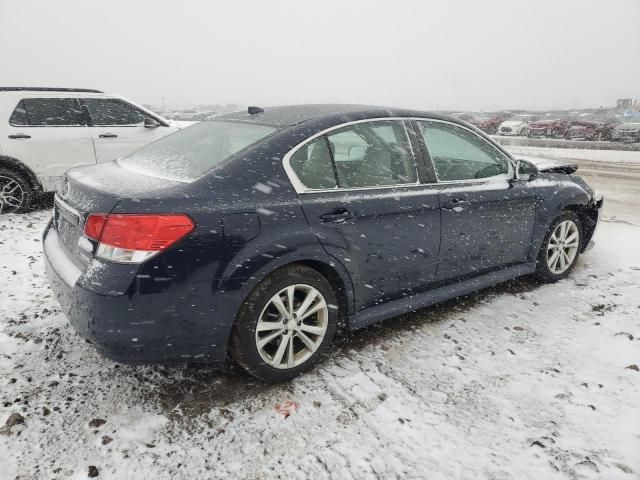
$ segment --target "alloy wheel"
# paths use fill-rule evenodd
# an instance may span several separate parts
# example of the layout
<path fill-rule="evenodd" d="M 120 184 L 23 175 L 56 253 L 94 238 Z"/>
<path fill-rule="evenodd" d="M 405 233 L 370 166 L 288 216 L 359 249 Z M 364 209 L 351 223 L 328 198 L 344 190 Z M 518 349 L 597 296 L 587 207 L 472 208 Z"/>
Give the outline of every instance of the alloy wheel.
<path fill-rule="evenodd" d="M 578 227 L 572 220 L 565 220 L 557 225 L 549 239 L 547 247 L 547 264 L 551 272 L 555 274 L 562 274 L 571 266 L 578 252 L 580 240 L 580 235 Z"/>
<path fill-rule="evenodd" d="M 13 178 L 6 176 L 0 176 L 0 214 L 11 213 L 18 211 L 24 202 L 24 192 L 20 184 Z"/>
<path fill-rule="evenodd" d="M 281 290 L 271 298 L 262 311 L 258 320 L 255 336 L 256 346 L 262 360 L 272 367 L 279 369 L 288 369 L 296 367 L 308 360 L 317 350 L 324 338 L 327 331 L 329 315 L 328 306 L 322 294 L 315 288 L 309 285 L 301 284 L 294 284 Z"/>

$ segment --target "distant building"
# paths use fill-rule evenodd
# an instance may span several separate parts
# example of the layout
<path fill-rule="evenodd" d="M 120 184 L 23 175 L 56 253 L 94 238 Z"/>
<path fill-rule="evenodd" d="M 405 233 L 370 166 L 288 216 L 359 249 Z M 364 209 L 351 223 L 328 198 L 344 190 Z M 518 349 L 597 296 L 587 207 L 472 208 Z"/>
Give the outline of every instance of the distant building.
<path fill-rule="evenodd" d="M 617 99 L 616 109 L 628 109 L 633 107 L 633 100 L 629 98 L 625 99 Z"/>

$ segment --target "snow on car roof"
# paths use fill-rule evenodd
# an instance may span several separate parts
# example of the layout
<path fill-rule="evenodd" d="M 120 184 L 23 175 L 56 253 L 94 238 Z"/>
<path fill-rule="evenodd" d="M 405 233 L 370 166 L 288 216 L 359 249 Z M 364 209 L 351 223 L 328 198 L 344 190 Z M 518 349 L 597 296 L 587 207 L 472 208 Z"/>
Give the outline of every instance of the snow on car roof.
<path fill-rule="evenodd" d="M 220 120 L 246 121 L 279 127 L 283 127 L 295 125 L 312 120 L 328 119 L 334 117 L 337 124 L 361 119 L 387 117 L 408 117 L 412 116 L 444 119 L 461 124 L 461 121 L 435 113 L 404 109 L 377 106 L 342 104 L 310 104 L 308 105 L 300 105 L 265 107 L 263 112 L 250 114 L 245 111 L 225 114 L 216 118 Z"/>

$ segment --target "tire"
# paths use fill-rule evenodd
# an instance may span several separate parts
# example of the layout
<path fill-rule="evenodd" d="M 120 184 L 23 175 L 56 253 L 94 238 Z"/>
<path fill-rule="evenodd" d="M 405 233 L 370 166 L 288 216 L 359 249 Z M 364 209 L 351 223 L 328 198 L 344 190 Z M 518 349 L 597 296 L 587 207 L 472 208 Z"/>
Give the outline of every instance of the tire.
<path fill-rule="evenodd" d="M 310 369 L 328 355 L 338 324 L 339 314 L 336 293 L 325 277 L 315 270 L 301 265 L 291 265 L 276 271 L 263 280 L 248 296 L 238 312 L 232 331 L 230 341 L 230 354 L 233 359 L 255 377 L 266 382 L 279 382 L 289 380 Z M 302 312 L 307 295 L 315 296 L 313 302 Z M 289 306 L 289 292 L 293 289 L 293 314 Z M 309 312 L 317 308 L 316 312 L 304 318 L 304 311 Z M 294 356 L 289 356 L 292 345 Z"/>
<path fill-rule="evenodd" d="M 10 213 L 24 213 L 30 209 L 34 196 L 33 190 L 25 177 L 21 174 L 6 168 L 0 168 L 0 215 Z"/>
<path fill-rule="evenodd" d="M 546 234 L 537 259 L 536 276 L 538 280 L 547 283 L 553 283 L 568 276 L 575 266 L 580 254 L 583 238 L 583 231 L 580 219 L 574 212 L 567 211 L 555 218 Z M 577 231 L 577 239 L 573 237 Z M 556 254 L 556 252 L 565 252 Z"/>

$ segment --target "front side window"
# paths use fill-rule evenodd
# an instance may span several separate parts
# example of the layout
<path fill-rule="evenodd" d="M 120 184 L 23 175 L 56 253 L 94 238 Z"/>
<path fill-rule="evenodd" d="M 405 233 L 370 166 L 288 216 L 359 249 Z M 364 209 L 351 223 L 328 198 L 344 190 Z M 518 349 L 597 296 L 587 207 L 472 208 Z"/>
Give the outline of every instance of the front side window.
<path fill-rule="evenodd" d="M 411 184 L 417 182 L 417 175 L 415 162 L 408 137 L 402 121 L 376 121 L 356 124 L 341 129 L 327 136 L 330 147 L 334 155 L 335 165 L 338 178 L 339 188 L 357 188 Z"/>
<path fill-rule="evenodd" d="M 93 124 L 95 126 L 137 125 L 144 122 L 144 114 L 136 108 L 119 99 L 89 98 L 85 98 L 84 101 L 86 105 Z"/>
<path fill-rule="evenodd" d="M 505 155 L 486 141 L 470 131 L 458 126 L 446 123 L 439 122 L 419 121 L 419 126 L 435 169 L 439 181 L 455 181 L 481 179 L 509 173 L 509 162 Z"/>
<path fill-rule="evenodd" d="M 20 101 L 14 110 L 10 119 L 10 124 L 16 126 L 75 126 L 84 124 L 81 120 L 81 114 L 78 102 L 73 98 L 25 98 Z"/>
<path fill-rule="evenodd" d="M 337 184 L 328 143 L 326 137 L 323 136 L 315 140 L 304 145 L 294 153 L 290 160 L 290 165 L 300 181 L 307 189 L 326 189 L 335 188 Z"/>
<path fill-rule="evenodd" d="M 222 163 L 233 155 L 241 150 L 254 144 L 275 131 L 274 127 L 247 123 L 239 123 L 219 121 L 201 122 L 155 141 L 128 155 L 118 160 L 118 164 L 124 168 L 149 176 L 185 182 L 193 181 L 200 177 L 210 169 Z"/>

